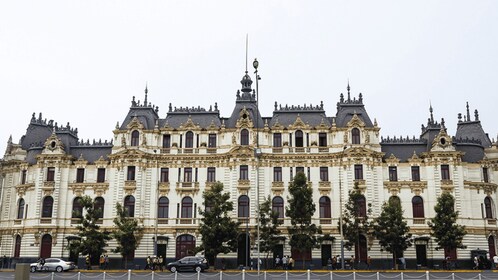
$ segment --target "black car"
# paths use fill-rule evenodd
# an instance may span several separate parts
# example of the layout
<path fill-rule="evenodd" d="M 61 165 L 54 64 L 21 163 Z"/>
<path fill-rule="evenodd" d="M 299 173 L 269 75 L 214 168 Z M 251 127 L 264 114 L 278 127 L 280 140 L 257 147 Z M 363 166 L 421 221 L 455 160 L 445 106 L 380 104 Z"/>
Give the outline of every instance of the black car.
<path fill-rule="evenodd" d="M 184 271 L 194 271 L 201 272 L 209 268 L 209 266 L 207 261 L 204 257 L 188 256 L 179 260 L 167 264 L 167 270 L 168 268 L 171 272 Z"/>

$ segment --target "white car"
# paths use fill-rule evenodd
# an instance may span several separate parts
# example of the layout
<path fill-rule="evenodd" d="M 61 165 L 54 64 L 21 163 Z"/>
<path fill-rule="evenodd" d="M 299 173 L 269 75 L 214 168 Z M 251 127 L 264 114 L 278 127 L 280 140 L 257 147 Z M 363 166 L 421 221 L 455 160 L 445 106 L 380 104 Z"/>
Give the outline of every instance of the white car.
<path fill-rule="evenodd" d="M 30 270 L 31 272 L 42 271 L 52 271 L 61 272 L 71 270 L 76 268 L 75 264 L 72 262 L 68 262 L 61 259 L 55 258 L 47 258 L 46 260 L 45 258 L 45 263 L 42 267 L 39 262 L 30 264 Z"/>

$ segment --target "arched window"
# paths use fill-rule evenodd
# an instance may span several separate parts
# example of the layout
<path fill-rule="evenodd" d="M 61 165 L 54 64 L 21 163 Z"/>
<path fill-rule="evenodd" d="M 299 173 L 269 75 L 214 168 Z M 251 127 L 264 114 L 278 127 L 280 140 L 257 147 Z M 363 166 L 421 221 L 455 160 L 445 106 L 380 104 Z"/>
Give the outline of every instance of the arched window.
<path fill-rule="evenodd" d="M 43 199 L 42 208 L 42 218 L 50 218 L 52 217 L 53 205 L 54 200 L 53 199 L 51 196 L 48 196 Z"/>
<path fill-rule="evenodd" d="M 279 219 L 283 219 L 284 217 L 284 201 L 281 196 L 277 196 L 273 198 L 272 203 L 272 211 L 278 213 L 278 217 Z"/>
<path fill-rule="evenodd" d="M 238 217 L 241 218 L 245 218 L 249 217 L 249 200 L 248 196 L 244 195 L 243 195 L 239 197 L 238 202 Z"/>
<path fill-rule="evenodd" d="M 249 145 L 249 131 L 246 129 L 242 129 L 240 133 L 241 141 L 241 145 Z"/>
<path fill-rule="evenodd" d="M 83 211 L 83 207 L 81 201 L 82 200 L 81 197 L 76 197 L 73 201 L 72 214 L 71 218 L 80 218 L 84 215 L 82 215 Z"/>
<path fill-rule="evenodd" d="M 491 219 L 494 218 L 493 211 L 493 202 L 491 198 L 490 197 L 486 197 L 484 200 L 485 210 L 485 214 L 487 219 Z"/>
<path fill-rule="evenodd" d="M 325 223 L 330 224 L 331 222 L 330 217 L 331 219 L 331 203 L 330 198 L 326 196 L 322 196 L 319 200 L 319 211 L 320 219 L 324 219 L 326 220 L 322 220 L 321 223 Z"/>
<path fill-rule="evenodd" d="M 129 217 L 134 217 L 135 207 L 135 200 L 134 196 L 130 195 L 129 195 L 125 197 L 124 202 L 124 208 L 126 211 Z"/>
<path fill-rule="evenodd" d="M 301 130 L 297 130 L 295 133 L 295 147 L 303 147 L 304 143 L 303 138 L 303 132 Z"/>
<path fill-rule="evenodd" d="M 399 205 L 397 206 L 401 207 L 401 202 L 399 197 L 395 195 L 391 196 L 389 199 L 389 203 L 395 205 Z"/>
<path fill-rule="evenodd" d="M 96 197 L 94 203 L 94 209 L 100 211 L 98 215 L 98 218 L 103 218 L 104 216 L 104 210 L 105 202 L 104 198 L 100 197 Z"/>
<path fill-rule="evenodd" d="M 192 131 L 188 131 L 186 134 L 185 139 L 185 148 L 193 148 L 193 141 L 194 135 Z"/>
<path fill-rule="evenodd" d="M 357 209 L 358 217 L 366 217 L 367 210 L 366 207 L 366 200 L 364 196 L 362 195 L 356 199 L 356 205 Z"/>
<path fill-rule="evenodd" d="M 352 144 L 360 144 L 360 130 L 358 128 L 354 128 L 351 130 L 352 138 Z"/>
<path fill-rule="evenodd" d="M 187 196 L 182 199 L 181 212 L 181 218 L 185 218 L 184 219 L 193 217 L 193 202 L 192 198 Z M 186 222 L 188 222 L 187 220 Z"/>
<path fill-rule="evenodd" d="M 164 219 L 169 217 L 169 200 L 168 198 L 163 196 L 164 197 L 160 197 L 158 201 L 158 218 L 162 218 Z"/>
<path fill-rule="evenodd" d="M 418 196 L 414 196 L 412 199 L 412 204 L 413 218 L 425 218 L 423 201 L 422 197 Z"/>
<path fill-rule="evenodd" d="M 21 247 L 22 237 L 20 235 L 16 235 L 15 242 L 14 254 L 14 258 L 18 258 L 20 257 L 20 253 Z"/>
<path fill-rule="evenodd" d="M 41 244 L 40 257 L 46 259 L 44 258 L 49 258 L 51 257 L 52 243 L 52 239 L 51 235 L 47 234 L 44 234 L 41 240 Z"/>
<path fill-rule="evenodd" d="M 23 198 L 20 198 L 18 204 L 17 219 L 22 219 L 24 218 L 24 214 L 25 202 Z"/>
<path fill-rule="evenodd" d="M 139 132 L 136 130 L 134 130 L 131 134 L 131 146 L 138 146 L 139 144 Z"/>

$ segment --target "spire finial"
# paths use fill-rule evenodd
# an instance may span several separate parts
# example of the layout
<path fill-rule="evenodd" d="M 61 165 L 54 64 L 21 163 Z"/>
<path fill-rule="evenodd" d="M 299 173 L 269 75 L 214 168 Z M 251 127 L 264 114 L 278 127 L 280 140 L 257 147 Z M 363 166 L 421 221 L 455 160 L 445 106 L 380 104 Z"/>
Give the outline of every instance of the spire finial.
<path fill-rule="evenodd" d="M 146 83 L 145 91 L 144 91 L 145 93 L 144 104 L 146 107 L 148 103 L 147 102 L 148 89 L 147 82 Z"/>
<path fill-rule="evenodd" d="M 429 107 L 430 115 L 430 119 L 431 123 L 434 123 L 433 112 L 433 110 L 432 105 L 430 100 L 430 109 Z"/>
<path fill-rule="evenodd" d="M 348 101 L 350 101 L 350 90 L 349 77 L 348 80 L 347 88 L 348 94 Z"/>
<path fill-rule="evenodd" d="M 479 121 L 479 116 L 478 111 L 476 108 L 474 112 L 475 117 L 475 121 Z"/>
<path fill-rule="evenodd" d="M 470 117 L 469 105 L 467 101 L 466 104 L 466 109 L 467 117 L 467 121 L 470 121 L 471 120 Z"/>

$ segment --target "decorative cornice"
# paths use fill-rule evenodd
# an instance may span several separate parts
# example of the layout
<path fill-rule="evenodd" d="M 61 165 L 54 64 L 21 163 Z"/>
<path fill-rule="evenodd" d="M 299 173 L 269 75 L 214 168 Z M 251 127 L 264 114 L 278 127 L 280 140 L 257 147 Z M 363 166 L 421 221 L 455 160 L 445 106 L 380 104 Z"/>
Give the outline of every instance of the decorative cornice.
<path fill-rule="evenodd" d="M 479 190 L 483 190 L 485 194 L 490 195 L 493 193 L 497 193 L 496 192 L 498 185 L 494 183 L 478 182 L 464 180 L 464 186 L 465 188 L 476 189 L 478 194 L 481 191 Z"/>

